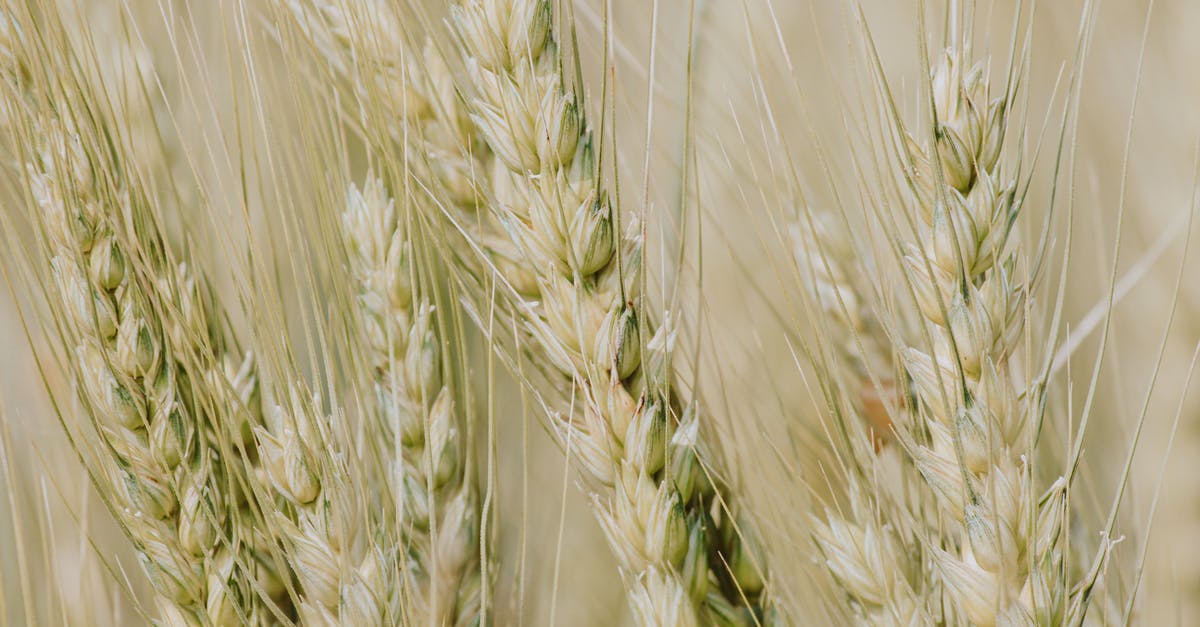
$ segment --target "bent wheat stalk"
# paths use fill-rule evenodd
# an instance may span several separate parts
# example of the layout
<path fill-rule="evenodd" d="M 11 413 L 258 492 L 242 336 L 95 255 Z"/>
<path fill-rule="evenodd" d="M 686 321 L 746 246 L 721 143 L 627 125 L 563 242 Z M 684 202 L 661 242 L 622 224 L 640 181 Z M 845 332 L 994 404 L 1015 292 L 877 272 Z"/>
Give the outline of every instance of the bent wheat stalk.
<path fill-rule="evenodd" d="M 185 266 L 161 276 L 134 276 L 140 266 L 149 265 L 143 243 L 129 245 L 120 225 L 140 200 L 126 192 L 114 199 L 108 192 L 96 192 L 90 172 L 100 164 L 88 158 L 77 133 L 57 124 L 41 129 L 45 141 L 39 158 L 28 165 L 34 193 L 54 253 L 52 263 L 58 299 L 63 304 L 84 400 L 112 457 L 96 478 L 113 502 L 119 518 L 140 551 L 148 574 L 162 598 L 166 615 L 178 620 L 231 624 L 262 611 L 251 605 L 239 607 L 235 597 L 255 598 L 248 589 L 235 594 L 231 588 L 252 580 L 240 571 L 259 568 L 256 559 L 243 557 L 239 565 L 233 553 L 245 539 L 228 540 L 226 526 L 237 522 L 233 482 L 225 474 L 242 466 L 238 459 L 222 465 L 212 429 L 240 433 L 240 426 L 206 424 L 205 409 L 193 402 L 189 379 L 206 386 L 208 373 L 189 369 L 192 334 L 209 332 L 207 319 Z M 158 308 L 173 302 L 180 310 L 173 315 Z M 226 406 L 233 416 L 245 416 L 245 410 Z"/>

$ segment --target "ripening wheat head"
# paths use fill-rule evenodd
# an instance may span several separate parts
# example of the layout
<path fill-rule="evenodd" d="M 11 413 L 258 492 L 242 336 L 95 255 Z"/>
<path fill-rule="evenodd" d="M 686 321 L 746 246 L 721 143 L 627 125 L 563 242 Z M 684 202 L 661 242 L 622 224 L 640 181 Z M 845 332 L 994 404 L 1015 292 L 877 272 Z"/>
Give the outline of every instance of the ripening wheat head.
<path fill-rule="evenodd" d="M 986 625 L 1079 623 L 1083 620 L 1111 544 L 1104 535 L 1096 547 L 1070 538 L 1078 447 L 1067 463 L 1040 438 L 1045 423 L 1063 420 L 1045 401 L 1050 362 L 1029 349 L 1030 338 L 1046 332 L 1051 320 L 1038 320 L 1029 299 L 1038 292 L 1038 260 L 1044 251 L 1015 237 L 1014 223 L 1031 212 L 1050 210 L 1033 202 L 1023 147 L 1008 138 L 1030 135 L 1018 94 L 1027 81 L 1028 59 L 1017 57 L 1007 70 L 973 40 L 973 2 L 951 3 L 944 40 L 931 45 L 927 78 L 922 84 L 922 131 L 913 130 L 900 118 L 882 62 L 871 59 L 883 128 L 882 157 L 873 213 L 900 271 L 898 294 L 863 294 L 834 269 L 851 260 L 812 226 L 798 226 L 798 258 L 810 267 L 815 301 L 836 304 L 838 325 L 861 337 L 861 302 L 879 302 L 870 313 L 880 320 L 899 363 L 908 394 L 890 400 L 888 426 L 898 440 L 872 455 L 861 454 L 870 447 L 847 448 L 848 506 L 828 509 L 816 522 L 815 541 L 830 572 L 850 598 L 860 619 L 883 624 L 948 621 Z M 868 405 L 851 406 L 860 425 L 877 424 Z M 859 340 L 850 355 L 860 362 L 869 359 L 868 343 Z M 895 476 L 882 483 L 876 478 L 885 467 Z M 872 381 L 850 381 L 848 393 Z"/>
<path fill-rule="evenodd" d="M 129 81 L 125 86 L 102 85 L 98 74 L 83 61 L 54 8 L 49 4 L 14 15 L 19 35 L 12 50 L 26 72 L 19 92 L 9 94 L 8 103 L 29 202 L 29 220 L 40 237 L 26 249 L 31 277 L 56 315 L 45 331 L 55 340 L 58 359 L 73 375 L 86 420 L 66 413 L 61 419 L 107 505 L 129 536 L 156 592 L 164 622 L 228 624 L 279 613 L 280 574 L 261 551 L 255 515 L 247 507 L 249 428 L 258 418 L 256 382 L 252 359 L 243 361 L 220 321 L 221 313 L 204 284 L 164 241 L 164 222 L 175 208 L 160 162 L 143 152 L 150 143 L 136 133 L 154 133 L 153 128 L 130 128 L 120 122 L 154 115 L 133 53 L 118 51 L 117 76 Z"/>

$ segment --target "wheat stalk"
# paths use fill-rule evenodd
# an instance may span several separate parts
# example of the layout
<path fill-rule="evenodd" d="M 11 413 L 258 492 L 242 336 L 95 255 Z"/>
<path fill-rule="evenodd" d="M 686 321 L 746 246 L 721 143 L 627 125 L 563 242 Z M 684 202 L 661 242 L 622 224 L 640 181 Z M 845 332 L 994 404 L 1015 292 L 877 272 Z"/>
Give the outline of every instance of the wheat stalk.
<path fill-rule="evenodd" d="M 1081 618 L 1080 589 L 1070 590 L 1066 569 L 1072 561 L 1064 541 L 1069 483 L 1059 477 L 1039 496 L 1034 491 L 1037 432 L 1044 409 L 1043 386 L 1025 380 L 1016 359 L 1023 325 L 1030 311 L 1025 301 L 1034 277 L 1020 283 L 1020 244 L 1009 236 L 1024 200 L 1019 162 L 1004 157 L 1005 136 L 1014 107 L 1015 77 L 998 97 L 992 96 L 986 64 L 973 62 L 970 45 L 955 40 L 939 56 L 929 76 L 930 132 L 911 134 L 896 117 L 886 86 L 882 87 L 892 171 L 907 215 L 876 214 L 897 250 L 913 311 L 868 308 L 844 268 L 852 259 L 823 215 L 807 211 L 793 230 L 796 260 L 839 355 L 853 365 L 847 381 L 834 380 L 832 395 L 847 394 L 852 412 L 870 418 L 871 407 L 861 402 L 861 388 L 881 370 L 879 352 L 889 350 L 888 341 L 873 342 L 863 331 L 881 320 L 911 382 L 912 402 L 888 405 L 892 425 L 912 467 L 890 468 L 888 449 L 864 460 L 850 435 L 848 451 L 836 443 L 849 488 L 850 510 L 829 511 L 815 520 L 814 539 L 829 572 L 854 604 L 859 618 L 877 625 L 964 619 L 975 625 L 1056 624 Z M 948 19 L 958 37 L 963 6 L 954 2 Z M 823 376 L 835 376 L 836 359 L 823 358 Z M 926 486 L 915 490 L 909 470 Z"/>
<path fill-rule="evenodd" d="M 385 507 L 379 525 L 384 536 L 391 535 L 403 557 L 390 563 L 390 579 L 407 583 L 401 606 L 390 608 L 393 617 L 415 624 L 461 624 L 481 620 L 483 585 L 478 551 L 480 528 L 477 487 L 470 470 L 466 421 L 450 387 L 442 384 L 439 321 L 427 288 L 416 284 L 415 277 L 432 269 L 414 262 L 410 211 L 398 211 L 381 178 L 371 176 L 361 189 L 350 187 L 341 219 L 341 232 L 359 318 L 352 352 L 365 361 L 363 370 L 370 372 L 374 403 L 366 403 L 375 414 L 383 473 L 376 479 Z M 290 0 L 285 7 L 310 44 L 353 88 L 361 122 L 373 146 L 398 182 L 412 177 L 443 192 L 464 216 L 473 208 L 476 195 L 475 172 L 482 170 L 472 147 L 470 125 L 449 76 L 427 42 L 427 53 L 410 52 L 396 10 L 387 3 L 369 0 L 342 3 Z M 404 158 L 401 164 L 391 157 L 396 151 Z M 402 208 L 416 201 L 409 193 Z"/>
<path fill-rule="evenodd" d="M 111 457 L 98 481 L 115 503 L 116 512 L 141 553 L 147 572 L 165 604 L 164 613 L 182 620 L 230 624 L 258 610 L 238 606 L 230 586 L 239 585 L 234 556 L 223 542 L 221 529 L 229 523 L 226 503 L 231 497 L 231 482 L 220 474 L 238 466 L 236 460 L 222 469 L 207 431 L 227 426 L 210 424 L 187 397 L 188 352 L 194 334 L 208 335 L 207 320 L 186 267 L 148 287 L 145 276 L 134 276 L 142 251 L 124 242 L 119 223 L 131 216 L 133 199 L 126 194 L 117 199 L 97 190 L 91 173 L 99 164 L 89 159 L 77 134 L 56 123 L 38 129 L 45 141 L 39 158 L 28 165 L 35 198 L 52 248 L 56 296 L 65 311 L 83 395 Z M 178 317 L 162 315 L 162 303 L 177 303 Z"/>
<path fill-rule="evenodd" d="M 443 383 L 444 368 L 434 309 L 416 283 L 412 238 L 380 178 L 370 177 L 361 190 L 352 186 L 346 195 L 338 246 L 349 257 L 354 313 L 357 320 L 346 356 L 371 375 L 371 394 L 362 403 L 362 415 L 344 411 L 335 397 L 330 409 L 325 408 L 320 397 L 309 392 L 293 365 L 277 359 L 273 407 L 264 426 L 254 429 L 272 490 L 260 498 L 272 537 L 278 542 L 299 583 L 296 599 L 300 617 L 305 624 L 471 624 L 481 619 L 483 586 L 479 569 L 479 519 L 464 422 L 449 383 Z"/>
<path fill-rule="evenodd" d="M 932 351 L 911 347 L 904 352 L 905 363 L 925 410 L 932 443 L 913 450 L 919 470 L 934 487 L 944 512 L 964 523 L 971 561 L 944 552 L 938 553 L 948 589 L 963 615 L 980 624 L 995 624 L 1001 616 L 1032 613 L 1018 599 L 1028 567 L 1024 562 L 1029 504 L 1025 471 L 1016 456 L 1028 445 L 1021 439 L 1026 413 L 1007 364 L 1019 331 L 1022 292 L 1001 257 L 1008 222 L 1017 209 L 1015 186 L 997 167 L 1003 140 L 1006 99 L 990 100 L 983 66 L 972 66 L 962 50 L 949 49 L 933 73 L 932 85 L 939 144 L 921 156 L 922 171 L 916 179 L 926 186 L 918 203 L 924 223 L 923 240 L 905 256 L 906 266 L 934 342 Z"/>

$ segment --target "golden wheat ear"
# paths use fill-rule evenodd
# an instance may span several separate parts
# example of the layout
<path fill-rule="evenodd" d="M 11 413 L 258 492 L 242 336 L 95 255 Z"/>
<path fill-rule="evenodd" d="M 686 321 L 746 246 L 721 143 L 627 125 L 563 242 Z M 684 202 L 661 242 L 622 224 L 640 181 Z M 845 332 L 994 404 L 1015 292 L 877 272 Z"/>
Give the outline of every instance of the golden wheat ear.
<path fill-rule="evenodd" d="M 351 186 L 342 218 L 344 238 L 360 316 L 357 343 L 369 366 L 381 456 L 387 470 L 381 480 L 394 514 L 381 521 L 385 529 L 400 530 L 408 557 L 408 581 L 413 587 L 403 615 L 420 623 L 468 624 L 480 618 L 483 591 L 480 571 L 480 503 L 468 446 L 469 427 L 463 402 L 448 374 L 460 377 L 462 373 L 444 373 L 444 360 L 453 365 L 459 356 L 450 320 L 441 319 L 454 307 L 436 308 L 430 277 L 435 275 L 426 243 L 414 240 L 414 198 L 407 195 L 398 208 L 380 179 L 370 175 L 361 189 Z"/>
<path fill-rule="evenodd" d="M 642 297 L 641 236 L 635 224 L 623 234 L 616 199 L 603 182 L 598 151 L 579 90 L 566 76 L 551 3 L 543 0 L 468 1 L 451 8 L 461 66 L 465 66 L 463 90 L 474 126 L 494 157 L 481 206 L 501 229 L 483 241 L 464 229 L 474 248 L 491 253 L 489 267 L 497 269 L 526 344 L 521 356 L 546 376 L 558 400 L 548 406 L 549 426 L 589 484 L 593 504 L 623 573 L 633 611 L 643 624 L 700 624 L 711 621 L 756 622 L 766 620 L 766 560 L 733 505 L 731 488 L 711 476 L 714 472 L 698 424 L 702 412 L 673 388 L 664 355 L 672 343 L 671 329 L 655 325 Z"/>
<path fill-rule="evenodd" d="M 1046 409 L 1043 387 L 1030 374 L 1023 354 L 1029 334 L 1043 331 L 1045 324 L 1029 318 L 1034 309 L 1027 304 L 1038 270 L 1027 266 L 1033 256 L 1014 235 L 1013 224 L 1026 206 L 1029 176 L 1011 135 L 1024 136 L 1018 93 L 1029 62 L 1011 60 L 1009 73 L 1001 82 L 987 60 L 976 61 L 971 40 L 974 3 L 951 3 L 943 45 L 929 56 L 923 131 L 910 131 L 897 113 L 878 58 L 872 60 L 882 114 L 887 159 L 878 196 L 902 211 L 874 211 L 887 235 L 902 276 L 895 307 L 879 312 L 905 373 L 912 401 L 891 406 L 891 421 L 908 462 L 904 467 L 922 498 L 899 500 L 860 489 L 851 522 L 829 512 L 816 537 L 832 573 L 857 603 L 862 614 L 881 620 L 911 611 L 914 600 L 922 617 L 946 616 L 980 625 L 1052 623 L 1076 618 L 1066 564 L 1075 563 L 1066 540 L 1070 483 L 1062 477 L 1043 484 L 1035 467 L 1045 470 L 1050 459 L 1038 449 L 1036 431 Z M 917 557 L 917 563 L 899 571 L 929 573 L 918 577 L 876 579 L 865 575 L 864 566 L 897 559 L 888 547 L 898 540 L 913 547 L 897 554 Z M 874 510 L 894 518 L 881 522 Z M 1013 51 L 1022 46 L 1014 33 Z"/>
<path fill-rule="evenodd" d="M 279 597 L 280 575 L 253 534 L 257 523 L 245 500 L 253 452 L 244 437 L 256 418 L 254 373 L 229 364 L 241 360 L 221 323 L 223 314 L 204 283 L 165 241 L 165 223 L 176 218 L 164 178 L 169 170 L 147 147 L 161 146 L 155 126 L 129 126 L 125 121 L 155 119 L 157 100 L 138 97 L 150 93 L 137 51 L 118 49 L 112 61 L 103 56 L 111 50 L 90 47 L 96 33 L 74 34 L 57 9 L 49 4 L 13 14 L 11 23 L 21 35 L 9 50 L 24 70 L 20 93 L 9 94 L 8 104 L 20 158 L 29 220 L 39 235 L 36 243 L 25 248 L 35 288 L 40 289 L 56 316 L 47 327 L 61 364 L 72 374 L 86 419 L 63 416 L 63 423 L 106 505 L 127 533 L 157 597 L 161 620 L 170 624 L 232 624 L 286 614 L 286 601 Z M 58 399 L 60 408 L 73 405 L 66 399 Z M 133 47 L 137 40 L 116 39 Z"/>
<path fill-rule="evenodd" d="M 436 189 L 462 217 L 471 215 L 476 191 L 471 172 L 479 170 L 467 130 L 469 124 L 448 76 L 423 50 L 422 35 L 400 19 L 399 8 L 384 2 L 337 3 L 321 1 L 275 3 L 275 8 L 301 35 L 301 44 L 334 69 L 334 79 L 348 88 L 354 102 L 341 110 L 362 133 L 371 167 L 362 185 L 350 184 L 328 194 L 341 202 L 320 205 L 324 221 L 304 234 L 320 253 L 334 259 L 334 271 L 348 286 L 333 300 L 334 326 L 345 325 L 346 334 L 338 337 L 347 366 L 343 373 L 370 442 L 367 453 L 376 467 L 370 478 L 380 512 L 371 521 L 377 552 L 393 556 L 377 566 L 379 580 L 402 585 L 403 594 L 379 596 L 384 620 L 420 624 L 466 624 L 491 618 L 491 576 L 483 571 L 490 556 L 473 447 L 472 401 L 463 390 L 470 380 L 457 302 L 444 293 L 445 277 L 434 251 L 443 246 L 436 229 L 430 229 L 429 189 Z M 309 166 L 318 174 L 326 163 L 314 160 Z"/>

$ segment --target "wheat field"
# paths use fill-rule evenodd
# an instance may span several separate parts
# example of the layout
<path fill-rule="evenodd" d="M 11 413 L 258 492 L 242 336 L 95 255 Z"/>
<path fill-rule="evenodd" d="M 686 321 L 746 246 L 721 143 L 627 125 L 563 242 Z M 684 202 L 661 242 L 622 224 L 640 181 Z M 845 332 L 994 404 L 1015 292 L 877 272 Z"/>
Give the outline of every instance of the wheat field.
<path fill-rule="evenodd" d="M 0 5 L 0 277 L 0 625 L 979 625 L 1188 625 L 1200 620 L 1200 382 L 1200 281 L 1196 279 L 1200 173 L 1200 6 L 1189 0 L 205 0 L 4 0 Z"/>

